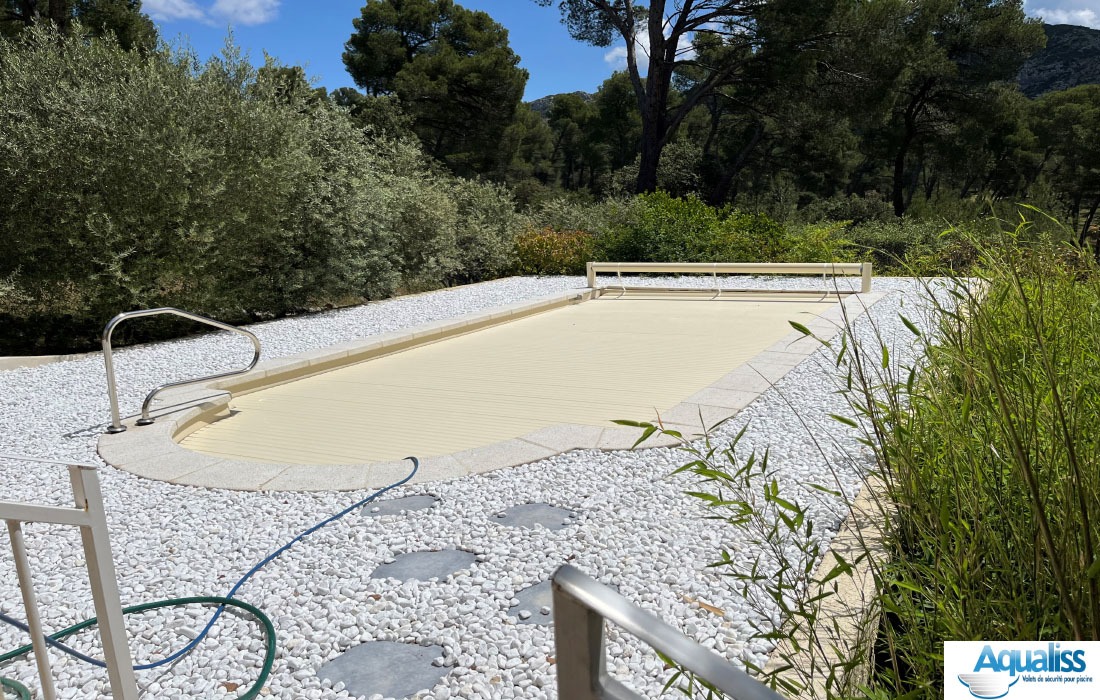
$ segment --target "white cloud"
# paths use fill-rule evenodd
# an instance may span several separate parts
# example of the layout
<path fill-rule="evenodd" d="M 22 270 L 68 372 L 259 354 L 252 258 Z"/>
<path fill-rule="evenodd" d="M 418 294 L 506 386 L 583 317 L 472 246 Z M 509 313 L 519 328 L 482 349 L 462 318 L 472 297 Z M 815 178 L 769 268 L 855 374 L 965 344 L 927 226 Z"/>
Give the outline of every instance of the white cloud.
<path fill-rule="evenodd" d="M 616 46 L 605 53 L 604 60 L 616 70 L 624 69 L 627 65 L 627 51 L 626 46 Z"/>
<path fill-rule="evenodd" d="M 1100 13 L 1095 8 L 1095 0 L 1066 0 L 1062 2 L 1051 2 L 1047 0 L 1043 7 L 1027 8 L 1028 14 L 1042 18 L 1047 24 L 1064 24 L 1081 25 L 1100 29 Z"/>
<path fill-rule="evenodd" d="M 648 61 L 650 43 L 648 34 L 644 29 L 637 32 L 635 36 L 635 54 L 640 68 L 644 74 Z M 604 60 L 615 70 L 624 70 L 627 66 L 627 47 L 623 45 L 614 47 L 605 53 Z"/>
<path fill-rule="evenodd" d="M 211 8 L 211 13 L 231 22 L 246 25 L 256 25 L 273 21 L 278 15 L 280 0 L 216 0 Z"/>
<path fill-rule="evenodd" d="M 648 59 L 650 51 L 650 42 L 648 32 L 639 30 L 635 38 L 635 54 L 637 58 L 639 70 L 645 75 L 648 67 Z M 625 45 L 613 47 L 604 54 L 604 60 L 615 70 L 624 70 L 627 66 L 627 49 Z M 680 40 L 677 56 L 677 60 L 688 60 L 696 55 L 691 45 L 691 40 L 690 36 Z M 666 37 L 671 31 L 666 25 L 665 30 Z"/>
<path fill-rule="evenodd" d="M 206 18 L 204 11 L 192 0 L 144 0 L 142 8 L 152 19 L 165 21 L 184 20 L 195 20 L 202 21 Z"/>
<path fill-rule="evenodd" d="M 164 21 L 191 20 L 215 25 L 215 19 L 241 25 L 256 25 L 273 21 L 277 16 L 281 0 L 216 0 L 207 7 L 200 6 L 195 0 L 144 0 L 142 9 L 148 13 L 153 20 Z"/>

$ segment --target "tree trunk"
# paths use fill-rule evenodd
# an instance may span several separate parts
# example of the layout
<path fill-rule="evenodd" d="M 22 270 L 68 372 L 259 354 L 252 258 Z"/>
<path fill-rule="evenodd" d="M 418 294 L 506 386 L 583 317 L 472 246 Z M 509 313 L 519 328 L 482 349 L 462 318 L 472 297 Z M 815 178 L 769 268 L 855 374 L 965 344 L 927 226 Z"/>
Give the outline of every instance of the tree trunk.
<path fill-rule="evenodd" d="M 671 65 L 666 65 L 656 60 L 650 60 L 650 77 L 646 82 L 647 99 L 642 112 L 642 129 L 638 180 L 636 184 L 636 193 L 654 192 L 657 188 L 657 177 L 661 154 L 668 137 L 666 108 L 671 86 Z"/>
<path fill-rule="evenodd" d="M 895 157 L 893 178 L 892 199 L 895 216 L 901 218 L 904 214 L 906 209 L 904 196 L 905 190 L 905 165 L 908 148 L 907 138 L 901 147 Z"/>
<path fill-rule="evenodd" d="M 714 142 L 720 130 L 721 112 L 717 103 L 717 99 L 713 97 L 707 101 L 706 105 L 710 121 L 710 127 L 702 149 L 702 157 L 704 161 L 711 159 L 713 155 Z"/>
<path fill-rule="evenodd" d="M 640 153 L 639 171 L 635 191 L 639 194 L 651 192 L 657 190 L 657 175 L 662 147 L 660 133 L 656 124 L 650 119 L 643 119 L 643 126 Z"/>
<path fill-rule="evenodd" d="M 71 17 L 70 0 L 49 0 L 48 8 L 49 18 L 61 33 L 67 33 L 71 22 Z"/>
<path fill-rule="evenodd" d="M 1098 196 L 1091 207 L 1082 226 L 1079 241 L 1083 245 L 1089 236 L 1090 229 L 1097 211 L 1100 206 L 1100 196 Z M 1096 247 L 1097 255 L 1100 255 L 1100 240 L 1097 240 L 1098 237 L 1093 239 Z"/>
<path fill-rule="evenodd" d="M 708 203 L 716 207 L 721 206 L 729 197 L 734 182 L 747 163 L 749 157 L 763 139 L 765 130 L 762 122 L 756 122 L 752 134 L 748 142 L 743 146 L 734 162 L 723 173 L 719 181 L 712 190 L 707 199 Z"/>
<path fill-rule="evenodd" d="M 638 194 L 657 190 L 657 174 L 662 151 L 671 136 L 667 111 L 679 37 L 674 34 L 667 38 L 664 34 L 664 2 L 651 4 L 647 25 L 649 40 L 649 60 L 648 71 L 644 84 L 644 98 L 641 103 L 642 130 L 638 179 L 635 188 Z M 631 71 L 636 87 L 643 87 L 636 69 Z"/>
<path fill-rule="evenodd" d="M 905 204 L 906 211 L 910 207 L 914 196 L 919 186 L 925 167 L 924 161 L 923 148 L 918 149 L 917 166 L 910 174 L 909 181 L 906 189 Z"/>
<path fill-rule="evenodd" d="M 905 174 L 905 169 L 908 152 L 917 134 L 917 119 L 923 111 L 927 98 L 937 83 L 933 77 L 924 82 L 907 106 L 903 118 L 903 131 L 901 143 L 895 157 L 893 179 L 893 187 L 892 198 L 895 215 L 900 218 L 904 215 L 907 207 L 905 196 L 906 185 Z"/>
<path fill-rule="evenodd" d="M 926 174 L 925 185 L 925 198 L 927 201 L 931 201 L 938 185 L 939 177 L 938 171 L 934 171 L 930 176 Z"/>
<path fill-rule="evenodd" d="M 966 179 L 958 197 L 961 199 L 966 199 L 969 195 L 971 189 L 978 178 L 978 174 L 972 174 Z"/>

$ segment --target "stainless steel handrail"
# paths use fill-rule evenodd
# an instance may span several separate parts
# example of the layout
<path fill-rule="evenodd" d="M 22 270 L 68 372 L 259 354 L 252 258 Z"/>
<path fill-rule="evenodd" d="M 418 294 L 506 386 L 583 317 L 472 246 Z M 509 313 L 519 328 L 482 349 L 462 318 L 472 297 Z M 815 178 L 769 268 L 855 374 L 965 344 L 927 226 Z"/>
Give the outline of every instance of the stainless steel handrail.
<path fill-rule="evenodd" d="M 252 361 L 246 368 L 212 375 L 190 380 L 184 380 L 162 384 L 151 391 L 146 397 L 142 405 L 141 418 L 137 421 L 136 425 L 148 425 L 154 423 L 154 419 L 150 416 L 150 406 L 155 396 L 163 390 L 174 387 L 196 384 L 212 380 L 246 373 L 255 367 L 261 357 L 261 345 L 259 339 L 251 332 L 196 314 L 170 307 L 133 311 L 120 313 L 108 322 L 102 334 L 102 343 L 112 417 L 111 426 L 107 428 L 107 433 L 120 433 L 127 429 L 121 422 L 118 404 L 111 340 L 114 329 L 123 321 L 135 318 L 166 314 L 178 316 L 248 337 L 254 346 L 254 355 Z"/>
<path fill-rule="evenodd" d="M 559 698 L 571 700 L 644 700 L 641 696 L 610 677 L 606 670 L 606 656 L 604 648 L 604 620 L 610 621 L 678 663 L 684 668 L 736 700 L 785 700 L 781 696 L 713 652 L 690 640 L 665 622 L 635 606 L 614 590 L 595 581 L 571 566 L 564 565 L 555 572 L 552 580 L 556 657 Z"/>

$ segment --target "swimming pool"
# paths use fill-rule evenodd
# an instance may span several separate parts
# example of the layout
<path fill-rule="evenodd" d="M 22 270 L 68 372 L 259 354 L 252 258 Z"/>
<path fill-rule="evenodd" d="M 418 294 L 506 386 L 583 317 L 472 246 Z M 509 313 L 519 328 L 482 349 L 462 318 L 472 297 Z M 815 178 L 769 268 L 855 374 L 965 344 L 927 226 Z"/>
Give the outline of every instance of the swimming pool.
<path fill-rule="evenodd" d="M 768 294 L 713 295 L 709 292 L 631 291 L 588 289 L 333 347 L 317 353 L 260 364 L 253 373 L 201 388 L 207 392 L 228 390 L 160 418 L 154 425 L 100 438 L 100 454 L 112 465 L 150 477 L 186 484 L 245 489 L 352 489 L 379 485 L 405 468 L 399 460 L 412 453 L 424 460 L 420 480 L 451 478 L 529 462 L 575 448 L 622 449 L 630 447 L 640 431 L 612 424 L 614 419 L 653 420 L 659 415 L 667 427 L 694 434 L 736 413 L 819 346 L 790 327 L 793 320 L 824 336 L 836 333 L 845 303 L 849 316 L 874 302 L 876 295 Z M 192 401 L 202 390 L 190 389 Z"/>

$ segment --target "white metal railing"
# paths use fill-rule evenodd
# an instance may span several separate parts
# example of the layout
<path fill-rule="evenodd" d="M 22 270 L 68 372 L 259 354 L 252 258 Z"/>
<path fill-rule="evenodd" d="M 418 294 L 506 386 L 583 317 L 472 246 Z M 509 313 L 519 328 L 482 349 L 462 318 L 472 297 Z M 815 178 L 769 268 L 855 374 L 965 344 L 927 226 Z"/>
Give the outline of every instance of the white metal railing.
<path fill-rule="evenodd" d="M 673 627 L 632 604 L 614 590 L 597 582 L 571 566 L 565 565 L 556 571 L 552 580 L 558 695 L 564 700 L 640 700 L 644 698 L 609 676 L 606 670 L 606 654 L 604 648 L 605 618 L 665 655 L 734 700 L 784 700 L 783 697 L 711 651 L 684 636 Z"/>
<path fill-rule="evenodd" d="M 62 465 L 68 468 L 75 506 L 70 508 L 0 501 L 0 519 L 5 521 L 9 535 L 40 682 L 42 697 L 46 700 L 54 700 L 57 696 L 47 649 L 47 643 L 32 582 L 30 566 L 23 535 L 22 524 L 32 522 L 79 526 L 112 693 L 115 700 L 138 700 L 138 691 L 125 629 L 102 497 L 96 467 L 11 455 L 0 455 L 0 459 Z"/>
<path fill-rule="evenodd" d="M 587 262 L 587 287 L 596 289 L 596 274 L 601 273 L 614 273 L 619 276 L 623 273 L 688 273 L 717 275 L 722 274 L 765 274 L 861 276 L 861 293 L 871 292 L 872 270 L 872 263 L 631 263 L 609 262 Z"/>

